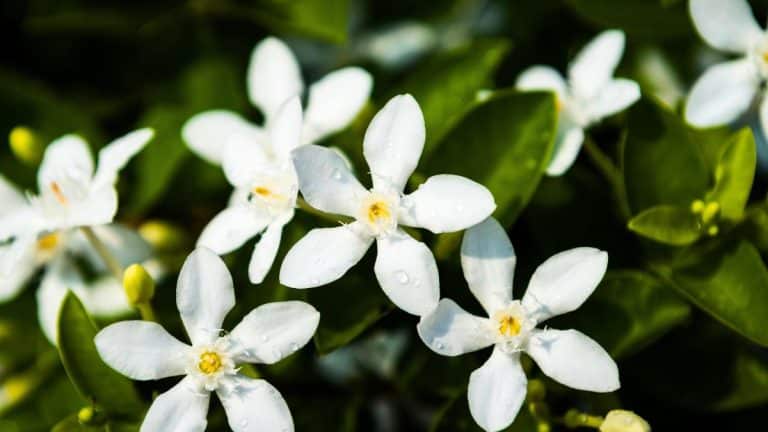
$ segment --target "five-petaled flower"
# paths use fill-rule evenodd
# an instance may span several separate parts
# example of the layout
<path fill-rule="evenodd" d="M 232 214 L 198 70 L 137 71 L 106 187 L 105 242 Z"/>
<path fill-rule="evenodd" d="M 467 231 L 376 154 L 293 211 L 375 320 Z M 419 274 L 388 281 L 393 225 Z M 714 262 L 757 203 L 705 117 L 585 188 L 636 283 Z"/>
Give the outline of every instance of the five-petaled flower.
<path fill-rule="evenodd" d="M 189 119 L 181 133 L 191 149 L 211 163 L 221 164 L 228 180 L 235 188 L 228 207 L 217 215 L 206 227 L 198 241 L 198 245 L 207 247 L 219 254 L 230 253 L 261 232 L 261 237 L 255 247 L 249 267 L 250 282 L 260 283 L 271 267 L 280 243 L 283 226 L 293 218 L 298 188 L 295 171 L 290 157 L 290 150 L 302 144 L 313 143 L 347 126 L 368 100 L 373 81 L 367 71 L 351 66 L 331 73 L 309 87 L 306 111 L 303 120 L 300 100 L 303 84 L 297 62 L 290 50 L 278 39 L 270 37 L 259 43 L 253 51 L 247 76 L 248 94 L 251 102 L 263 112 L 265 119 L 264 127 L 255 126 L 234 112 L 219 110 L 203 112 Z"/>
<path fill-rule="evenodd" d="M 443 299 L 432 313 L 421 318 L 417 331 L 424 343 L 437 353 L 448 356 L 456 356 L 494 345 L 493 353 L 486 363 L 470 375 L 468 391 L 470 412 L 477 423 L 486 431 L 499 431 L 512 423 L 525 398 L 527 379 L 520 363 L 520 352 L 525 352 L 534 359 L 543 373 L 561 383 L 576 389 L 608 393 L 620 388 L 617 366 L 605 350 L 592 339 L 575 330 L 535 329 L 537 324 L 554 316 L 575 310 L 588 298 L 603 277 L 607 266 L 607 253 L 593 248 L 576 248 L 554 255 L 534 272 L 522 301 L 512 299 L 513 276 L 516 259 L 512 246 L 504 230 L 495 219 L 489 218 L 465 232 L 461 253 L 462 267 L 470 289 L 488 314 L 489 319 L 471 315 L 449 299 Z"/>
<path fill-rule="evenodd" d="M 423 315 L 435 307 L 439 298 L 439 283 L 436 262 L 429 248 L 403 231 L 398 225 L 425 228 L 435 233 L 458 231 L 478 223 L 491 214 L 495 207 L 493 196 L 485 187 L 466 178 L 453 175 L 434 175 L 412 193 L 404 196 L 403 191 L 422 154 L 425 136 L 424 119 L 418 103 L 409 95 L 394 96 L 372 120 L 364 136 L 364 155 L 371 172 L 374 188 L 368 192 L 350 171 L 345 161 L 333 150 L 313 145 L 302 146 L 292 152 L 302 195 L 312 206 L 325 212 L 353 217 L 355 221 L 341 227 L 313 229 L 290 250 L 283 262 L 280 273 L 281 283 L 294 288 L 316 287 L 336 280 L 363 257 L 375 239 L 377 243 L 378 253 L 375 265 L 375 274 L 386 295 L 401 309 L 414 315 Z"/>
<path fill-rule="evenodd" d="M 138 380 L 152 380 L 181 375 L 186 376 L 171 389 L 157 397 L 149 409 L 141 427 L 142 432 L 157 431 L 204 431 L 211 392 L 216 392 L 226 412 L 229 425 L 234 431 L 288 432 L 293 430 L 293 421 L 286 402 L 274 387 L 262 379 L 252 379 L 239 373 L 237 365 L 241 363 L 257 363 L 272 364 L 293 353 L 309 341 L 317 328 L 320 316 L 312 306 L 300 301 L 292 301 L 269 303 L 256 308 L 244 317 L 231 333 L 223 334 L 221 327 L 225 317 L 235 304 L 233 281 L 223 261 L 213 251 L 199 247 L 187 259 L 179 276 L 176 299 L 181 318 L 193 346 L 182 343 L 157 323 L 144 321 L 122 321 L 106 327 L 97 334 L 95 341 L 99 354 L 108 365 L 130 378 Z"/>
<path fill-rule="evenodd" d="M 711 66 L 697 81 L 692 88 L 686 106 L 685 119 L 694 126 L 703 127 L 719 126 L 735 121 L 751 107 L 762 85 L 768 77 L 768 34 L 758 25 L 746 0 L 691 0 L 689 6 L 693 22 L 701 37 L 712 47 L 719 50 L 740 55 L 740 58 Z M 764 99 L 760 108 L 760 120 L 764 130 L 768 130 L 768 103 Z"/>
<path fill-rule="evenodd" d="M 88 144 L 78 135 L 66 135 L 52 142 L 46 150 L 37 175 L 39 194 L 25 197 L 9 182 L 0 176 L 0 200 L 4 206 L 0 210 L 0 301 L 12 299 L 41 266 L 47 267 L 37 294 L 38 304 L 38 315 L 44 334 L 54 343 L 56 339 L 55 326 L 59 306 L 69 288 L 77 293 L 91 313 L 101 316 L 114 316 L 131 310 L 119 281 L 106 274 L 105 265 L 82 234 L 74 228 L 91 226 L 105 245 L 123 266 L 149 259 L 150 248 L 135 231 L 111 223 L 117 210 L 118 200 L 115 184 L 119 170 L 154 136 L 151 129 L 141 129 L 119 138 L 100 150 L 95 170 Z M 84 256 L 100 277 L 87 283 L 71 257 L 71 253 Z"/>
<path fill-rule="evenodd" d="M 602 33 L 584 47 L 570 65 L 568 71 L 568 83 L 554 68 L 539 65 L 530 67 L 521 73 L 516 82 L 516 87 L 525 90 L 549 90 L 554 92 L 557 98 L 556 104 L 560 115 L 554 153 L 547 169 L 547 175 L 556 176 L 564 174 L 573 164 L 580 150 L 584 140 L 584 129 L 606 117 L 624 110 L 640 98 L 640 87 L 632 80 L 612 77 L 624 51 L 625 39 L 624 33 L 618 30 L 610 30 Z"/>

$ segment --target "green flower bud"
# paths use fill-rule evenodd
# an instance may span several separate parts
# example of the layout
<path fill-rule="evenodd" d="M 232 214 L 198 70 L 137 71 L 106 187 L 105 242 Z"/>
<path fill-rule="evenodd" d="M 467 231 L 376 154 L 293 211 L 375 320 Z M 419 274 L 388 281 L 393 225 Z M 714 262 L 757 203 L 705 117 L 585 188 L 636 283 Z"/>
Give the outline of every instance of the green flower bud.
<path fill-rule="evenodd" d="M 154 220 L 143 223 L 138 229 L 141 236 L 157 250 L 165 250 L 165 251 L 177 249 L 183 247 L 184 243 L 184 232 L 177 227 L 167 222 Z"/>
<path fill-rule="evenodd" d="M 602 432 L 650 432 L 652 427 L 642 418 L 631 411 L 621 410 L 612 410 L 607 415 L 598 429 Z"/>
<path fill-rule="evenodd" d="M 17 126 L 9 133 L 9 142 L 11 150 L 15 157 L 21 161 L 29 165 L 37 165 L 42 158 L 43 150 L 42 144 L 31 129 L 23 126 Z"/>
<path fill-rule="evenodd" d="M 130 303 L 134 305 L 142 304 L 146 304 L 150 302 L 154 295 L 155 287 L 154 281 L 141 264 L 133 264 L 126 269 L 123 274 L 123 286 L 127 297 Z"/>
<path fill-rule="evenodd" d="M 78 422 L 83 425 L 92 426 L 98 426 L 104 424 L 106 419 L 104 415 L 98 410 L 91 406 L 87 406 L 80 409 L 77 414 Z"/>

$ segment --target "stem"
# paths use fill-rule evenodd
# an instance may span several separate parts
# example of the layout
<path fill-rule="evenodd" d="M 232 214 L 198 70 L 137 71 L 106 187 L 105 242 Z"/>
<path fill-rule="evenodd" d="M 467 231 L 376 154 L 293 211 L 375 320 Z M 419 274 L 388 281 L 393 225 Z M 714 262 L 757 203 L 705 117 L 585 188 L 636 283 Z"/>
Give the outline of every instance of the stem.
<path fill-rule="evenodd" d="M 309 205 L 303 198 L 299 197 L 297 199 L 297 207 L 301 210 L 305 212 L 316 216 L 322 219 L 335 223 L 347 223 L 352 221 L 353 219 L 347 216 L 332 214 L 321 211 Z"/>
<path fill-rule="evenodd" d="M 104 262 L 107 267 L 117 279 L 118 281 L 122 283 L 123 273 L 122 267 L 118 261 L 101 240 L 100 240 L 91 227 L 87 227 L 83 226 L 81 230 Z"/>
<path fill-rule="evenodd" d="M 156 322 L 156 316 L 152 306 L 148 301 L 143 303 L 138 303 L 134 305 L 138 310 L 143 321 Z"/>
<path fill-rule="evenodd" d="M 614 191 L 616 201 L 621 215 L 626 221 L 630 220 L 632 216 L 627 197 L 626 190 L 621 172 L 617 166 L 612 161 L 591 139 L 586 138 L 584 142 L 584 147 L 592 162 L 608 182 Z"/>

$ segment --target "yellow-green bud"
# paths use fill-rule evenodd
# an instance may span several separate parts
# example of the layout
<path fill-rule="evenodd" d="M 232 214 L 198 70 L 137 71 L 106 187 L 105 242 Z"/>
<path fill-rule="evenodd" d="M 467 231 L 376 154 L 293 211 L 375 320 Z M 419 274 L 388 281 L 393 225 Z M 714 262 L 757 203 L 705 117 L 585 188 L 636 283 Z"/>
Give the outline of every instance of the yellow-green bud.
<path fill-rule="evenodd" d="M 702 221 L 705 225 L 710 223 L 715 220 L 718 215 L 720 211 L 720 205 L 716 202 L 708 202 L 704 208 L 701 213 L 701 217 Z"/>
<path fill-rule="evenodd" d="M 650 432 L 652 427 L 641 417 L 630 411 L 622 410 L 612 410 L 607 415 L 599 428 L 600 432 Z"/>
<path fill-rule="evenodd" d="M 527 385 L 527 397 L 529 401 L 541 401 L 545 399 L 546 395 L 546 387 L 543 381 L 539 379 L 530 379 Z"/>
<path fill-rule="evenodd" d="M 157 250 L 170 250 L 182 247 L 184 242 L 184 235 L 181 229 L 169 223 L 162 221 L 149 221 L 142 224 L 138 229 L 141 236 Z"/>
<path fill-rule="evenodd" d="M 705 203 L 701 200 L 696 200 L 692 202 L 690 209 L 692 213 L 697 214 L 701 213 L 704 209 L 705 207 Z"/>
<path fill-rule="evenodd" d="M 716 236 L 719 232 L 719 227 L 716 225 L 710 225 L 707 230 L 707 234 L 712 237 Z"/>
<path fill-rule="evenodd" d="M 102 425 L 106 419 L 104 415 L 98 410 L 91 406 L 87 406 L 80 409 L 77 414 L 78 422 L 83 425 L 91 426 L 95 426 Z"/>
<path fill-rule="evenodd" d="M 597 416 L 593 416 L 579 411 L 575 409 L 571 409 L 567 411 L 563 419 L 566 426 L 570 428 L 587 427 L 593 427 L 597 428 L 603 421 L 602 417 Z"/>
<path fill-rule="evenodd" d="M 154 281 L 141 264 L 133 264 L 126 269 L 123 274 L 123 286 L 127 297 L 130 303 L 134 305 L 141 304 L 146 304 L 150 302 L 154 295 L 155 287 Z"/>
<path fill-rule="evenodd" d="M 23 126 L 17 126 L 9 133 L 9 142 L 11 150 L 17 159 L 29 165 L 37 165 L 42 158 L 43 150 L 42 144 L 31 129 Z"/>

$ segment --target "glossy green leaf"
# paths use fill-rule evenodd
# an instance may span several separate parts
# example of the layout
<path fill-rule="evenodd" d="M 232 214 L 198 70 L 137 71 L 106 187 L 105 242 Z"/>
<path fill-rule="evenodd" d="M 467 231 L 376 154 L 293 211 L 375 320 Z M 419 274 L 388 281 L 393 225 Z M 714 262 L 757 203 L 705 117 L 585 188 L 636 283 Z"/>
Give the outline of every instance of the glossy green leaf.
<path fill-rule="evenodd" d="M 441 54 L 430 60 L 411 73 L 403 84 L 396 87 L 399 93 L 411 93 L 419 103 L 424 115 L 427 133 L 423 157 L 426 159 L 438 147 L 438 143 L 451 128 L 472 106 L 476 99 L 478 90 L 492 87 L 493 74 L 510 47 L 506 40 L 485 40 L 470 44 L 446 54 Z"/>
<path fill-rule="evenodd" d="M 751 191 L 756 165 L 756 151 L 754 137 L 749 129 L 745 129 L 735 134 L 729 141 L 715 169 L 715 186 L 708 196 L 708 201 L 715 201 L 719 203 L 721 217 L 732 220 L 740 220 L 743 216 L 745 207 Z"/>
<path fill-rule="evenodd" d="M 58 341 L 60 357 L 69 377 L 80 393 L 88 400 L 92 400 L 109 416 L 134 419 L 141 415 L 145 407 L 134 387 L 132 381 L 112 369 L 101 360 L 93 341 L 98 331 L 80 301 L 73 293 L 69 292 L 63 302 L 60 310 L 58 324 Z"/>
<path fill-rule="evenodd" d="M 660 205 L 648 209 L 633 217 L 628 223 L 628 228 L 640 235 L 662 243 L 677 246 L 689 245 L 700 238 L 700 223 L 697 217 L 687 208 L 669 205 Z"/>
<path fill-rule="evenodd" d="M 249 17 L 275 30 L 292 32 L 324 39 L 330 42 L 339 43 L 343 42 L 347 39 L 350 4 L 350 0 L 309 0 L 275 1 L 268 0 L 261 2 L 260 6 L 239 10 L 243 16 Z"/>
<path fill-rule="evenodd" d="M 691 34 L 692 30 L 688 16 L 687 9 L 685 2 L 645 0 L 624 0 L 620 2 L 612 0 L 566 0 L 567 4 L 584 19 L 609 28 L 620 28 L 634 35 L 657 38 L 677 36 Z"/>
<path fill-rule="evenodd" d="M 664 270 L 672 284 L 677 288 L 699 307 L 730 328 L 758 344 L 768 346 L 768 288 L 768 272 L 759 253 L 751 243 L 741 240 L 736 240 L 721 245 L 698 256 L 694 256 L 670 271 Z"/>
<path fill-rule="evenodd" d="M 74 414 L 68 417 L 67 417 L 55 425 L 51 430 L 51 432 L 102 432 L 106 430 L 106 426 L 89 426 L 81 424 L 78 420 L 78 414 Z"/>

